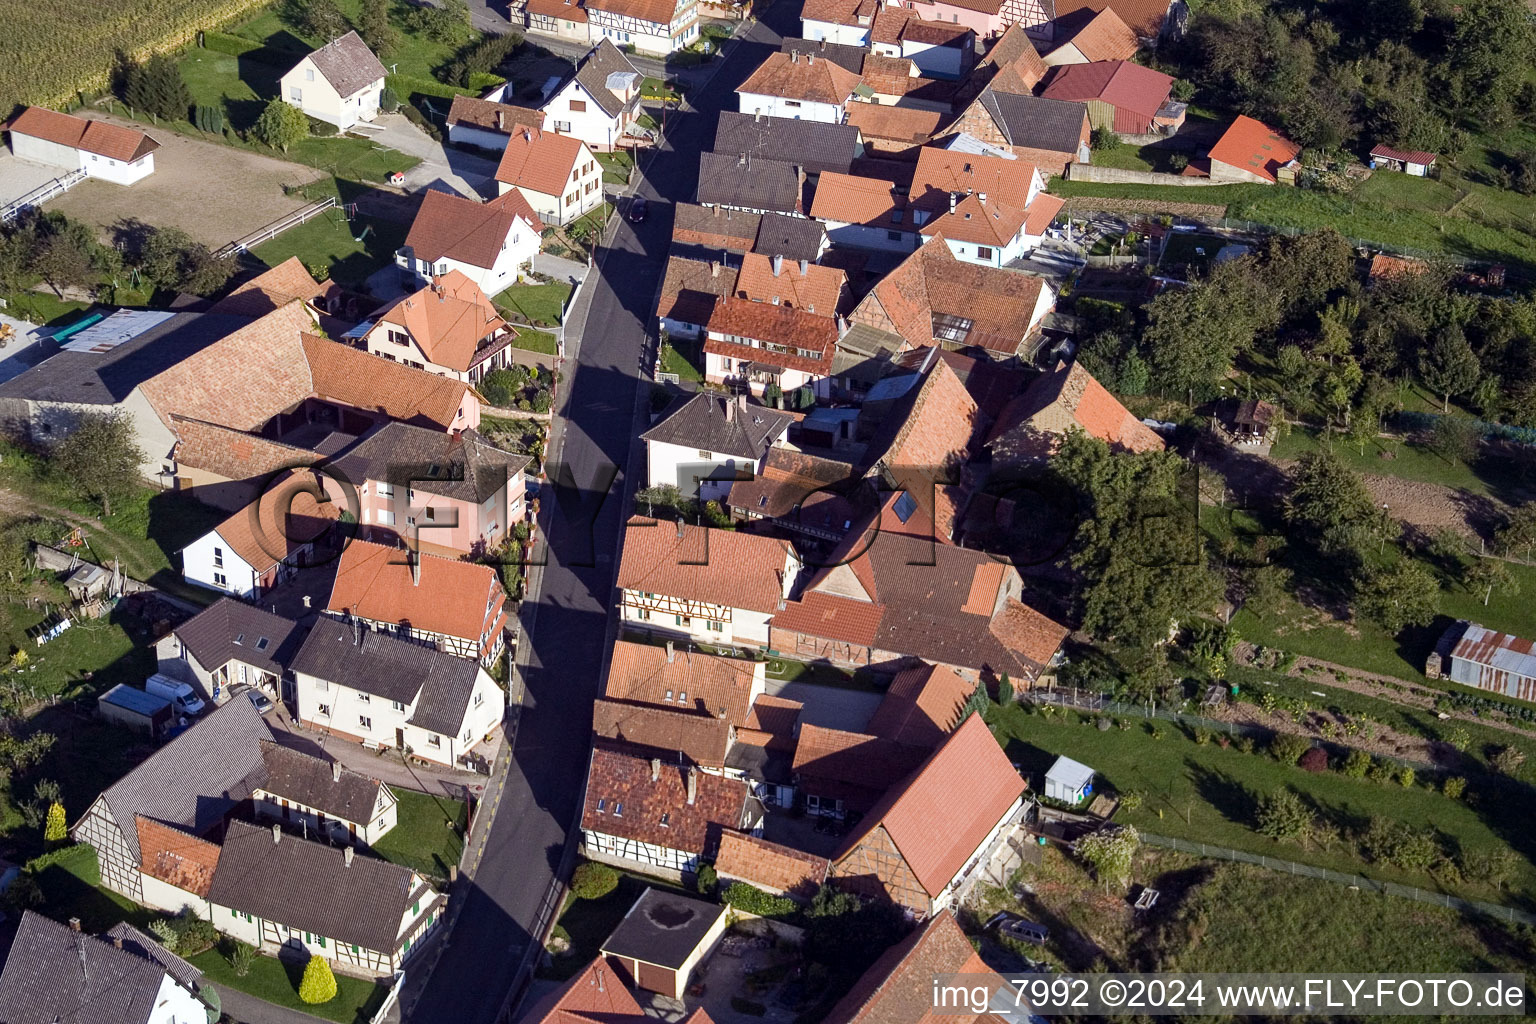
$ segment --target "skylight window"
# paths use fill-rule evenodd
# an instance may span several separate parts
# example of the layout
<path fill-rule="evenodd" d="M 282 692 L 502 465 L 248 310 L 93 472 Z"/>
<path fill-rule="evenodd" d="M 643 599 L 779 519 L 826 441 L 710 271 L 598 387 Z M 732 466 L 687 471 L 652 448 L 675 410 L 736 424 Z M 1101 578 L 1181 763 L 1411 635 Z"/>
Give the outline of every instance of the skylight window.
<path fill-rule="evenodd" d="M 915 498 L 908 492 L 903 492 L 894 504 L 893 510 L 901 523 L 906 524 L 917 508 Z"/>
<path fill-rule="evenodd" d="M 255 648 L 259 651 L 265 651 L 269 645 L 269 638 L 262 636 L 258 641 Z"/>
<path fill-rule="evenodd" d="M 932 332 L 934 337 L 942 342 L 965 343 L 974 324 L 971 319 L 953 314 L 939 313 L 935 312 L 932 316 Z"/>

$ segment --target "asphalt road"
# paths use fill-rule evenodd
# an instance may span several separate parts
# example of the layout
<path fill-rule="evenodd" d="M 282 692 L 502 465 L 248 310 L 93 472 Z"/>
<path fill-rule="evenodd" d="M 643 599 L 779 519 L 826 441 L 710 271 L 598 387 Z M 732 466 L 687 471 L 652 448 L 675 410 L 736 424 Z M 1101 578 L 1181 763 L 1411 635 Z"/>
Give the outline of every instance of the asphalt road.
<path fill-rule="evenodd" d="M 768 22 L 752 24 L 723 61 L 711 82 L 692 91 L 698 108 L 672 116 L 663 148 L 647 163 L 636 191 L 650 200 L 650 215 L 640 226 L 620 220 L 577 307 L 586 306 L 579 343 L 570 330 L 561 391 L 564 403 L 553 426 L 549 478 L 539 513 L 546 558 L 536 600 L 524 610 L 525 702 L 503 791 L 494 811 L 483 856 L 467 883 L 465 901 L 444 953 L 407 1018 L 412 1021 L 493 1024 L 515 981 L 515 972 L 577 816 L 588 762 L 591 714 L 610 633 L 618 543 L 632 454 L 640 416 L 639 373 L 671 234 L 672 201 L 693 199 L 699 152 L 711 143 L 719 109 L 735 104 L 734 89 L 779 43 L 781 30 L 795 31 L 797 4 L 770 7 Z"/>

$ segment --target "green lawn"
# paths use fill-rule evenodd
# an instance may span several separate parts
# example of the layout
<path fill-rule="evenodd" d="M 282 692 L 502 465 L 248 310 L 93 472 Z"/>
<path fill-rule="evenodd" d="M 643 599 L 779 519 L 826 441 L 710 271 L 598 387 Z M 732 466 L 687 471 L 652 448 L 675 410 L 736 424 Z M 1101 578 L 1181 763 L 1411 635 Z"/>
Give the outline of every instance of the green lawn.
<path fill-rule="evenodd" d="M 1187 232 L 1183 232 L 1170 235 L 1160 261 L 1165 265 L 1187 264 L 1200 272 L 1204 272 L 1209 266 L 1212 259 L 1230 240 L 1217 236 Z"/>
<path fill-rule="evenodd" d="M 1325 850 L 1276 843 L 1256 834 L 1253 823 L 1258 798 L 1282 786 L 1294 787 L 1330 818 L 1357 828 L 1375 814 L 1417 828 L 1434 827 L 1449 846 L 1469 852 L 1493 852 L 1512 847 L 1521 857 L 1509 884 L 1514 894 L 1528 898 L 1536 893 L 1536 838 L 1521 823 L 1536 810 L 1536 792 L 1527 787 L 1503 789 L 1486 795 L 1476 807 L 1418 786 L 1411 788 L 1354 779 L 1332 772 L 1312 774 L 1281 764 L 1266 755 L 1194 743 L 1171 722 L 1156 721 L 1162 738 L 1153 738 L 1140 719 L 1130 719 L 1130 729 L 1097 730 L 1089 717 L 1029 714 L 1021 705 L 995 710 L 994 731 L 1011 759 L 1038 781 L 1057 755 L 1065 754 L 1093 767 L 1107 784 L 1122 792 L 1138 790 L 1146 795 L 1141 807 L 1116 817 L 1149 832 L 1209 843 L 1432 889 L 1441 888 L 1430 876 L 1362 862 L 1347 844 Z M 1509 897 L 1474 877 L 1450 888 L 1458 895 L 1500 902 Z"/>
<path fill-rule="evenodd" d="M 386 860 L 412 868 L 441 882 L 448 878 L 450 865 L 458 865 L 463 845 L 461 835 L 466 823 L 466 806 L 462 801 L 391 787 L 398 801 L 397 824 L 374 845 L 373 852 Z M 446 827 L 447 820 L 456 823 L 454 828 Z"/>
<path fill-rule="evenodd" d="M 1332 449 L 1358 473 L 1397 477 L 1465 490 L 1480 495 L 1517 492 L 1527 489 L 1515 468 L 1505 460 L 1486 458 L 1470 465 L 1459 460 L 1448 459 L 1424 446 L 1396 438 L 1380 437 L 1362 447 L 1338 438 L 1332 440 Z M 1277 439 L 1271 453 L 1275 458 L 1296 459 L 1323 446 L 1321 431 L 1309 429 L 1293 429 Z"/>
<path fill-rule="evenodd" d="M 277 1005 L 310 1014 L 341 1024 L 367 1024 L 386 998 L 388 986 L 336 973 L 337 995 L 328 1003 L 317 1005 L 303 1003 L 297 995 L 304 964 L 282 962 L 270 956 L 258 956 L 247 974 L 242 977 L 235 974 L 226 955 L 217 946 L 189 959 L 214 985 L 247 993 Z"/>
<path fill-rule="evenodd" d="M 662 347 L 660 353 L 660 371 L 676 374 L 680 379 L 701 382 L 703 378 L 703 357 L 700 344 L 696 341 L 680 338 L 671 338 Z"/>
<path fill-rule="evenodd" d="M 404 244 L 408 226 L 395 221 L 362 216 L 349 220 L 342 208 L 336 207 L 282 233 L 272 240 L 252 250 L 253 255 L 272 267 L 295 255 L 309 268 L 328 269 L 330 279 L 357 290 L 369 275 L 394 261 L 396 251 Z M 339 179 L 315 184 L 306 190 L 307 197 L 317 200 L 336 194 L 344 204 L 365 187 L 353 181 Z"/>
<path fill-rule="evenodd" d="M 518 331 L 518 335 L 512 342 L 513 346 L 525 350 L 553 356 L 557 354 L 558 348 L 558 341 L 555 335 L 546 332 L 529 330 Z"/>
<path fill-rule="evenodd" d="M 603 182 L 624 185 L 628 185 L 630 172 L 634 162 L 628 153 L 621 152 L 597 154 L 597 158 L 603 169 Z"/>
<path fill-rule="evenodd" d="M 494 304 L 511 310 L 520 320 L 539 326 L 561 324 L 566 303 L 573 289 L 570 284 L 563 282 L 519 284 L 511 286 L 495 297 Z"/>
<path fill-rule="evenodd" d="M 1124 144 L 1109 149 L 1094 149 L 1091 155 L 1092 165 L 1114 168 L 1142 171 L 1152 171 L 1157 168 L 1149 153 L 1144 153 L 1143 148 Z"/>
<path fill-rule="evenodd" d="M 51 291 L 21 290 L 6 293 L 0 297 L 4 299 L 4 310 L 10 315 L 42 326 L 55 327 L 65 326 L 81 318 L 84 311 L 91 308 L 91 303 L 58 299 Z"/>
<path fill-rule="evenodd" d="M 776 680 L 800 682 L 871 692 L 885 692 L 884 679 L 866 670 L 848 672 L 826 663 L 810 664 L 786 658 L 769 658 L 766 667 L 766 676 Z"/>
<path fill-rule="evenodd" d="M 611 934 L 646 888 L 653 887 L 698 898 L 698 894 L 660 880 L 620 871 L 618 886 L 608 894 L 596 900 L 581 899 L 569 893 L 557 923 L 570 936 L 571 951 L 557 958 L 550 964 L 539 968 L 539 976 L 560 980 L 567 979 L 588 964 L 598 955 L 601 945 Z"/>
<path fill-rule="evenodd" d="M 79 917 L 83 931 L 99 933 L 124 920 L 142 928 L 158 915 L 135 904 L 130 900 L 101 887 L 96 851 L 88 845 L 80 844 L 54 852 L 28 864 L 27 868 L 36 878 L 44 899 L 39 911 L 56 921 L 67 922 L 70 918 Z"/>

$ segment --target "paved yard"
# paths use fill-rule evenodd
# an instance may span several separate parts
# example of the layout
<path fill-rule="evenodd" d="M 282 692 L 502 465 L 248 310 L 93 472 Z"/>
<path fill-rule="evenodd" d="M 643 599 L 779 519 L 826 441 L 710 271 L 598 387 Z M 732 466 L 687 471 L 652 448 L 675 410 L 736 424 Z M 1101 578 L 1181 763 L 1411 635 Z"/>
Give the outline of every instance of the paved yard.
<path fill-rule="evenodd" d="M 66 168 L 30 162 L 16 158 L 7 150 L 0 150 L 0 206 L 4 206 L 67 172 Z"/>
<path fill-rule="evenodd" d="M 772 695 L 802 702 L 804 706 L 800 721 L 827 728 L 854 731 L 862 730 L 883 698 L 882 694 L 802 682 L 784 682 L 770 679 L 767 684 L 767 692 Z"/>
<path fill-rule="evenodd" d="M 94 225 L 109 236 L 114 226 L 135 219 L 156 227 L 176 226 L 188 232 L 192 237 L 216 249 L 307 204 L 301 196 L 285 197 L 281 186 L 306 183 L 324 176 L 321 171 L 229 146 L 204 142 L 163 130 L 149 132 L 162 145 L 155 153 L 155 173 L 129 187 L 92 179 L 82 183 L 47 206 Z M 80 114 L 122 124 L 129 122 L 87 109 Z"/>

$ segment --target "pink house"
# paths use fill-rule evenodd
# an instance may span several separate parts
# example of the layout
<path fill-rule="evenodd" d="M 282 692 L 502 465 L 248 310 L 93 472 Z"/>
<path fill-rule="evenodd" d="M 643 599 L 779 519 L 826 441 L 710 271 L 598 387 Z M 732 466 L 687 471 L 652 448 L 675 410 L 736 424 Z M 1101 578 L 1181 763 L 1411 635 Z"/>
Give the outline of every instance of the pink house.
<path fill-rule="evenodd" d="M 340 507 L 354 510 L 361 537 L 391 545 L 401 539 L 425 552 L 453 557 L 477 556 L 497 547 L 527 514 L 525 468 L 531 459 L 496 448 L 474 429 L 451 435 L 394 422 L 369 435 L 334 462 L 334 476 L 348 483 L 354 494 L 339 494 L 346 486 L 328 477 L 327 486 Z"/>
<path fill-rule="evenodd" d="M 913 10 L 923 20 L 950 23 L 970 28 L 979 39 L 987 39 L 1000 35 L 1012 21 L 1005 17 L 1006 0 L 934 0 L 930 3 L 923 0 L 902 0 L 901 5 Z"/>

